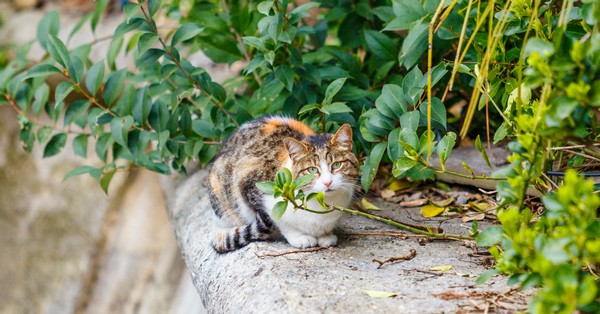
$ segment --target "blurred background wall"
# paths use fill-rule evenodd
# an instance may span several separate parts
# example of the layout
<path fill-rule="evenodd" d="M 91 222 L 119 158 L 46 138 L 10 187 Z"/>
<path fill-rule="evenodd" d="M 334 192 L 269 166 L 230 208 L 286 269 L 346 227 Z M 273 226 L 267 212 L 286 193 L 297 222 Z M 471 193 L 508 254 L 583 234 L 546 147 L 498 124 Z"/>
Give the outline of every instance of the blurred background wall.
<path fill-rule="evenodd" d="M 0 109 L 0 313 L 200 313 L 204 311 L 181 258 L 166 212 L 157 174 L 144 171 L 116 174 L 107 196 L 90 176 L 78 176 L 63 182 L 64 174 L 81 164 L 94 165 L 95 160 L 76 157 L 69 142 L 61 154 L 42 160 L 43 147 L 37 146 L 31 154 L 25 152 L 19 140 L 19 127 L 16 114 L 9 106 Z M 35 40 L 37 23 L 48 10 L 57 10 L 61 18 L 61 34 L 66 36 L 81 16 L 93 8 L 93 0 L 40 1 L 36 0 L 0 0 L 0 47 Z M 117 3 L 100 25 L 96 36 L 109 36 L 122 19 Z M 89 42 L 94 39 L 93 35 L 84 33 L 74 39 L 72 44 Z M 103 45 L 99 45 L 91 57 L 101 59 L 110 41 Z M 34 45 L 31 51 L 32 56 L 40 58 L 44 51 Z"/>

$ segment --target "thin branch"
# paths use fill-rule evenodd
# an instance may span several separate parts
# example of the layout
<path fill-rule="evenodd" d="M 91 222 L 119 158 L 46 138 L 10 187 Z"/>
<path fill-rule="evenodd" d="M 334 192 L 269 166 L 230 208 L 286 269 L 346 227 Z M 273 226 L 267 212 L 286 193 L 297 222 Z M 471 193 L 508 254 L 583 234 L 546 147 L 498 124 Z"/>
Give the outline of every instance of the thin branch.
<path fill-rule="evenodd" d="M 380 269 L 384 264 L 402 260 L 409 260 L 413 259 L 416 255 L 416 250 L 411 248 L 408 254 L 401 256 L 396 257 L 392 257 L 386 260 L 382 261 L 376 260 L 378 259 L 373 259 L 372 262 L 375 262 L 379 264 L 377 268 L 378 269 Z"/>
<path fill-rule="evenodd" d="M 281 253 L 265 254 L 260 255 L 255 252 L 255 256 L 261 259 L 263 259 L 267 257 L 277 257 L 291 254 L 315 252 L 328 249 L 330 247 L 313 247 L 311 248 L 303 249 L 284 252 Z"/>

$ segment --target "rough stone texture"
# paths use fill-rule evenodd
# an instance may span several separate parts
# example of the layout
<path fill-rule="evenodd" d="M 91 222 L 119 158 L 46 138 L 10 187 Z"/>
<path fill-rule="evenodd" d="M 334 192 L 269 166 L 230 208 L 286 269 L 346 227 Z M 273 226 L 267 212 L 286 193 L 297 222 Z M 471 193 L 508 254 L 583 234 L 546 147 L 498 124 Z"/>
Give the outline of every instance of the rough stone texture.
<path fill-rule="evenodd" d="M 176 236 L 195 285 L 209 313 L 233 313 L 243 309 L 245 313 L 374 313 L 425 313 L 454 312 L 470 304 L 466 299 L 443 300 L 431 294 L 450 292 L 462 294 L 474 292 L 504 292 L 509 290 L 503 277 L 495 277 L 484 286 L 475 286 L 475 278 L 459 276 L 456 272 L 476 276 L 485 271 L 481 258 L 467 255 L 473 251 L 459 242 L 445 241 L 434 241 L 421 246 L 412 237 L 404 240 L 388 236 L 367 236 L 355 234 L 393 229 L 386 225 L 360 217 L 346 216 L 339 228 L 340 241 L 337 247 L 311 253 L 298 253 L 276 257 L 258 257 L 267 254 L 291 251 L 291 247 L 282 241 L 253 243 L 243 249 L 219 256 L 210 246 L 211 212 L 206 189 L 207 172 L 200 171 L 186 178 L 179 177 L 163 182 L 170 218 L 175 228 Z M 397 205 L 376 201 L 382 208 L 381 214 L 404 221 L 422 224 L 418 208 L 401 208 Z M 432 219 L 427 222 L 434 227 L 440 225 L 447 232 L 466 234 L 471 224 L 453 220 Z M 414 259 L 385 265 L 379 270 L 373 259 L 384 260 L 388 258 L 407 254 L 412 247 L 417 253 Z M 363 290 L 379 290 L 397 293 L 399 297 L 387 299 L 370 298 Z M 451 265 L 454 269 L 439 276 L 422 272 L 439 265 Z"/>

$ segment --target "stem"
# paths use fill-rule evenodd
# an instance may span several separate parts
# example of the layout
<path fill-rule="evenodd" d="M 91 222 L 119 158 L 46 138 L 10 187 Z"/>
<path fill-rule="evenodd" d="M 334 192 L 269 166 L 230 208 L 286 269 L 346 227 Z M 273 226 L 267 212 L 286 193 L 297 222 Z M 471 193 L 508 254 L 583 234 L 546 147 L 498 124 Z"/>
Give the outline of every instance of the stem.
<path fill-rule="evenodd" d="M 330 208 L 354 215 L 362 216 L 374 220 L 380 221 L 400 229 L 408 231 L 414 233 L 439 239 L 458 240 L 473 240 L 473 238 L 469 236 L 449 234 L 445 233 L 434 233 L 416 228 L 411 226 L 406 225 L 406 224 L 389 218 L 383 217 L 373 214 L 351 209 L 334 205 L 330 205 Z"/>

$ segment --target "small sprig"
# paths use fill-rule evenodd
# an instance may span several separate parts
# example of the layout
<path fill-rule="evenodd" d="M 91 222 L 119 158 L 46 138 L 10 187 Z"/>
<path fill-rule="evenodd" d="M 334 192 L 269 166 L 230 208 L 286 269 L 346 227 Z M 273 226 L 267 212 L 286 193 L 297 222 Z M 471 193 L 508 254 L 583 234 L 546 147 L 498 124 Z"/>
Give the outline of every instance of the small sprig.
<path fill-rule="evenodd" d="M 300 189 L 308 184 L 315 176 L 311 174 L 299 177 L 294 180 L 289 169 L 283 167 L 276 175 L 275 182 L 268 181 L 256 183 L 257 188 L 265 193 L 282 199 L 274 205 L 272 214 L 273 218 L 277 220 L 281 218 L 290 204 L 293 205 L 294 210 L 303 210 L 317 214 L 326 214 L 337 210 L 354 215 L 362 216 L 373 220 L 377 220 L 400 229 L 408 231 L 413 233 L 438 239 L 459 240 L 473 240 L 473 236 L 456 235 L 438 232 L 432 228 L 425 226 L 416 226 L 408 224 L 375 214 L 326 203 L 323 192 L 311 193 L 307 195 Z M 323 210 L 308 209 L 307 202 L 314 199 L 319 203 Z"/>

